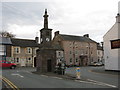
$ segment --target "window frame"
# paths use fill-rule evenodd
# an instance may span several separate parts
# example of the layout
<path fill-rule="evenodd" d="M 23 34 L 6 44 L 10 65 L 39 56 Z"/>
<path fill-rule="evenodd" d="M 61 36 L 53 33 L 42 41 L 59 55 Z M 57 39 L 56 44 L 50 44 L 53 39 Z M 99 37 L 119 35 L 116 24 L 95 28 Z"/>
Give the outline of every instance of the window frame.
<path fill-rule="evenodd" d="M 20 47 L 14 47 L 14 53 L 16 54 L 20 54 Z"/>
<path fill-rule="evenodd" d="M 32 54 L 32 48 L 31 47 L 27 47 L 26 50 L 26 54 Z"/>

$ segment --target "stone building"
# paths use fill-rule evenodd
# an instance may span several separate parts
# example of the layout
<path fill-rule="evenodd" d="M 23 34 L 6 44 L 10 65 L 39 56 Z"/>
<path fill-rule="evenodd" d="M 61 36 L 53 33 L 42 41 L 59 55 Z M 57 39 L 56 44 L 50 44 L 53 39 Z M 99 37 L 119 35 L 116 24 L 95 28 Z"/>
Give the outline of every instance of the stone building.
<path fill-rule="evenodd" d="M 37 61 L 37 71 L 43 73 L 49 72 L 53 72 L 55 71 L 55 67 L 59 61 L 63 62 L 63 57 L 64 59 L 63 54 L 63 50 L 60 46 L 59 43 L 54 43 L 52 40 L 52 29 L 49 29 L 48 26 L 48 21 L 47 8 L 45 11 L 45 15 L 43 16 L 44 18 L 44 26 L 40 31 L 40 41 L 41 45 L 40 43 L 39 48 L 37 51 L 37 59 L 36 57 Z"/>
<path fill-rule="evenodd" d="M 30 66 L 35 67 L 36 65 L 36 51 L 38 48 L 38 37 L 36 37 L 35 40 L 24 39 L 12 38 L 11 39 L 12 44 L 11 48 L 11 52 L 12 62 L 16 63 L 18 66 Z"/>
<path fill-rule="evenodd" d="M 63 48 L 64 52 L 64 57 L 66 65 L 71 66 L 76 66 L 74 65 L 80 66 L 84 66 L 89 65 L 93 62 L 96 62 L 97 60 L 97 43 L 89 38 L 89 35 L 87 34 L 83 36 L 68 35 L 60 34 L 59 35 L 59 31 L 58 31 L 54 33 L 56 34 L 55 35 L 53 39 L 54 42 L 58 42 L 61 47 Z"/>
<path fill-rule="evenodd" d="M 97 43 L 97 58 L 98 58 L 97 62 L 100 62 L 104 64 L 103 54 L 104 50 L 103 52 L 103 47 L 99 45 L 101 44 L 99 43 Z"/>

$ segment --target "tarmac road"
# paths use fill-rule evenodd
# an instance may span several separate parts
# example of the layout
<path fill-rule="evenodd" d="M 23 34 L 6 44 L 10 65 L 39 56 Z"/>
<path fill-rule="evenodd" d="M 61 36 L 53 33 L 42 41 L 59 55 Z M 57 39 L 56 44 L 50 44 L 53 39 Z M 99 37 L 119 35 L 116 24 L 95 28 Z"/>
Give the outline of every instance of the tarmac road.
<path fill-rule="evenodd" d="M 117 76 L 114 76 L 101 74 L 90 72 L 89 71 L 93 67 L 89 68 L 91 67 L 82 67 L 81 70 L 81 74 L 83 79 L 79 80 L 64 79 L 64 78 L 53 76 L 42 75 L 31 73 L 32 72 L 36 70 L 37 69 L 28 67 L 26 68 L 22 68 L 10 69 L 6 69 L 2 70 L 2 76 L 9 80 L 12 84 L 18 88 L 117 88 L 118 84 L 117 82 L 118 80 Z M 74 75 L 75 75 L 75 68 L 68 68 L 67 70 L 66 68 L 66 73 L 68 73 Z"/>

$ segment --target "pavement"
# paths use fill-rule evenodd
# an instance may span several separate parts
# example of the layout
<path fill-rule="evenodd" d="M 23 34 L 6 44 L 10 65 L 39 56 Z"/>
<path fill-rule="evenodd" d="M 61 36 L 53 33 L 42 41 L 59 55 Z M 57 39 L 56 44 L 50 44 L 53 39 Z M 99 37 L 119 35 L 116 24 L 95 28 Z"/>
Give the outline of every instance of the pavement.
<path fill-rule="evenodd" d="M 102 68 L 94 68 L 91 70 L 90 71 L 92 72 L 104 74 L 116 75 L 120 75 L 120 71 L 109 70 L 105 70 L 104 67 L 100 67 Z"/>
<path fill-rule="evenodd" d="M 67 79 L 74 80 L 78 79 L 76 78 L 76 74 L 65 73 L 64 75 L 60 75 L 56 73 L 50 73 L 52 72 L 45 73 L 35 72 L 31 72 L 33 73 L 42 75 L 53 76 L 62 78 Z M 91 72 L 101 74 L 115 75 L 120 75 L 120 72 L 118 71 L 109 71 L 104 69 L 104 66 L 99 67 L 101 68 L 93 68 L 90 70 L 88 71 Z M 82 77 L 83 78 L 79 80 L 86 80 L 86 78 Z M 72 68 L 73 68 L 73 67 L 69 67 Z M 83 66 L 82 68 L 84 68 Z M 89 67 L 89 66 L 88 65 L 88 67 Z M 90 67 L 91 67 L 91 66 L 90 65 Z M 75 68 L 76 67 L 74 67 L 74 68 Z"/>

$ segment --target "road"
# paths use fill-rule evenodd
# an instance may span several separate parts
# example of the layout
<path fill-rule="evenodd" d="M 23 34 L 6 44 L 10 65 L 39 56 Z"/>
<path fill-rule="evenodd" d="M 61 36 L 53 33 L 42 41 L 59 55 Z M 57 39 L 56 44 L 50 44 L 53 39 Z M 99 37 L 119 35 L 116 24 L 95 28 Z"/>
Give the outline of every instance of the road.
<path fill-rule="evenodd" d="M 41 75 L 35 74 L 30 72 L 37 70 L 34 68 L 30 68 L 30 67 L 28 68 L 22 68 L 10 69 L 6 69 L 2 70 L 2 74 L 3 78 L 5 78 L 9 80 L 12 84 L 14 84 L 15 87 L 20 88 L 117 88 L 118 86 L 118 77 L 114 75 L 110 75 L 102 74 L 91 72 L 89 71 L 93 68 L 87 67 L 82 67 L 81 70 L 81 75 L 83 76 L 80 76 L 86 80 L 71 80 L 58 77 L 54 76 L 52 76 Z M 68 73 L 74 75 L 75 75 L 75 68 L 68 68 L 67 70 L 66 68 L 66 73 Z"/>
<path fill-rule="evenodd" d="M 118 72 L 114 72 L 110 71 L 112 73 L 106 72 L 104 72 L 104 68 L 103 66 L 101 67 L 93 67 L 90 66 L 86 67 L 80 67 L 81 69 L 81 78 L 85 78 L 92 81 L 95 80 L 93 81 L 102 82 L 108 84 L 113 85 L 118 87 Z M 76 74 L 75 69 L 77 68 L 69 68 L 65 71 L 68 73 L 74 76 L 75 76 L 75 72 Z M 96 72 L 98 70 L 103 71 L 103 72 L 98 72 L 100 71 Z"/>

